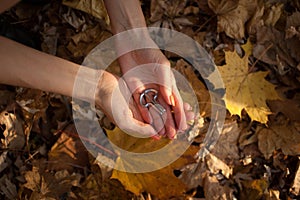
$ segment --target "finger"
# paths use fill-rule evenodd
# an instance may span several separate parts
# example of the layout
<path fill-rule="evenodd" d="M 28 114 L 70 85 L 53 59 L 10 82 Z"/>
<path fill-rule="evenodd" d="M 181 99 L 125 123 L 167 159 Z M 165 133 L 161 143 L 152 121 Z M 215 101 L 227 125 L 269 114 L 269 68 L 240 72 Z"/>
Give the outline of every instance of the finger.
<path fill-rule="evenodd" d="M 156 135 L 157 135 L 157 131 L 149 124 L 147 124 L 135 119 L 132 117 L 128 117 L 127 120 L 124 120 L 123 123 L 118 124 L 118 125 L 121 129 L 127 133 L 136 137 L 152 137 Z"/>
<path fill-rule="evenodd" d="M 183 106 L 183 102 L 178 90 L 176 88 L 172 91 L 174 91 L 175 106 L 173 106 L 174 115 L 177 127 L 180 130 L 184 130 L 188 128 L 187 126 L 185 113 L 184 110 Z"/>
<path fill-rule="evenodd" d="M 172 82 L 173 76 L 173 72 L 172 74 L 169 62 L 165 65 L 158 65 L 158 64 L 154 66 L 154 74 L 158 74 L 157 75 L 160 85 L 160 92 L 163 98 L 166 102 L 168 105 L 172 105 L 174 102 L 174 100 L 172 96 L 172 88 L 173 80 Z"/>
<path fill-rule="evenodd" d="M 187 122 L 195 119 L 195 113 L 193 111 L 192 106 L 188 103 L 184 102 L 183 105 L 186 118 L 186 120 Z"/>
<path fill-rule="evenodd" d="M 149 113 L 150 113 L 153 120 L 153 121 L 152 125 L 159 135 L 163 135 L 165 134 L 164 123 L 163 116 L 161 116 L 159 112 L 155 106 L 151 106 L 149 109 Z"/>
<path fill-rule="evenodd" d="M 151 114 L 149 112 L 148 108 L 145 107 L 140 104 L 140 93 L 137 93 L 133 94 L 134 101 L 135 101 L 140 114 L 142 118 L 146 123 L 151 124 L 153 123 L 153 120 Z"/>
<path fill-rule="evenodd" d="M 167 105 L 165 101 L 161 98 L 159 98 L 159 102 L 166 110 L 165 116 L 166 115 L 164 126 L 165 126 L 165 134 L 168 138 L 173 139 L 175 138 L 176 132 L 175 124 L 172 113 L 171 108 L 169 105 Z"/>

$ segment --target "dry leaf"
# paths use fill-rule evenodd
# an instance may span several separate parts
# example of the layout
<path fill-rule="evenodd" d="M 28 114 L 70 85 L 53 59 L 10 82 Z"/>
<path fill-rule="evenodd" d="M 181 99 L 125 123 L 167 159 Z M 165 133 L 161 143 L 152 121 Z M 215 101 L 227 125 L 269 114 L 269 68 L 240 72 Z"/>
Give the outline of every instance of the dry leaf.
<path fill-rule="evenodd" d="M 56 172 L 55 174 L 46 172 L 43 172 L 39 171 L 39 167 L 33 167 L 32 171 L 27 171 L 24 176 L 27 182 L 23 186 L 31 190 L 32 192 L 30 199 L 57 199 L 62 198 L 62 196 L 70 192 L 71 192 L 71 187 L 74 186 L 78 186 L 81 178 L 81 175 L 77 174 L 70 174 L 65 170 Z"/>
<path fill-rule="evenodd" d="M 242 58 L 239 57 L 236 52 L 226 52 L 225 55 L 227 65 L 219 67 L 219 72 L 220 72 L 224 82 L 226 90 L 225 99 L 225 103 L 227 108 L 231 114 L 236 114 L 240 116 L 243 109 L 247 112 L 251 119 L 260 122 L 264 124 L 268 122 L 268 116 L 271 112 L 266 104 L 266 99 L 273 100 L 279 99 L 279 97 L 275 90 L 275 86 L 267 81 L 266 82 L 265 77 L 269 72 L 262 72 L 248 73 L 248 55 L 246 55 Z"/>
<path fill-rule="evenodd" d="M 208 3 L 210 7 L 218 17 L 218 32 L 220 32 L 224 31 L 228 36 L 236 39 L 240 39 L 244 38 L 245 32 L 245 24 L 250 18 L 252 16 L 256 9 L 257 4 L 256 0 L 249 1 L 245 0 L 229 0 L 231 1 L 223 0 L 209 0 Z"/>
<path fill-rule="evenodd" d="M 224 161 L 214 155 L 210 153 L 205 157 L 205 161 L 207 165 L 208 169 L 211 173 L 216 174 L 220 173 L 224 175 L 227 179 L 228 178 L 232 175 L 233 169 L 227 165 Z"/>
<path fill-rule="evenodd" d="M 270 124 L 268 128 L 261 127 L 257 129 L 256 134 L 257 132 L 258 140 L 258 146 L 261 152 L 262 152 L 266 159 L 268 159 L 272 156 L 274 151 L 276 150 L 280 150 L 281 149 L 284 154 L 287 155 L 299 155 L 300 153 L 300 137 L 299 130 L 297 130 L 296 126 L 295 128 L 294 123 L 283 124 L 287 122 L 282 122 L 274 124 Z"/>
<path fill-rule="evenodd" d="M 103 0 L 63 0 L 62 4 L 68 6 L 72 8 L 77 9 L 92 15 L 93 16 L 97 18 L 105 20 L 106 23 L 109 24 L 109 19 Z"/>
<path fill-rule="evenodd" d="M 75 168 L 79 167 L 84 168 L 88 165 L 89 161 L 88 160 L 88 153 L 77 134 L 76 129 L 74 125 L 69 125 L 61 134 L 59 138 L 48 153 L 48 161 L 49 159 L 48 169 L 57 171 L 64 170 L 68 170 L 69 172 L 73 172 Z"/>
<path fill-rule="evenodd" d="M 254 180 L 246 180 L 242 181 L 242 184 L 243 188 L 241 191 L 238 199 L 243 200 L 250 200 L 248 199 L 255 200 L 260 200 L 264 195 L 267 192 L 268 184 L 267 180 L 263 179 L 256 179 Z"/>
<path fill-rule="evenodd" d="M 4 111 L 5 112 L 0 113 L 0 121 L 1 129 L 4 128 L 3 133 L 4 138 L 1 138 L 1 144 L 2 142 L 4 148 L 16 149 L 20 149 L 24 146 L 25 142 L 25 136 L 23 130 L 22 124 L 15 114 Z"/>
<path fill-rule="evenodd" d="M 9 103 L 13 101 L 14 96 L 15 98 L 15 93 L 7 90 L 0 90 L 0 106 L 5 106 L 9 104 Z"/>
<path fill-rule="evenodd" d="M 223 129 L 216 144 L 215 144 L 213 149 L 211 150 L 211 154 L 212 154 L 227 164 L 227 165 L 232 166 L 234 165 L 236 161 L 238 161 L 240 157 L 239 155 L 238 140 L 240 135 L 241 129 L 238 125 L 236 121 L 233 122 L 225 123 L 223 127 Z"/>
<path fill-rule="evenodd" d="M 85 30 L 71 37 L 72 41 L 67 45 L 67 48 L 72 54 L 75 58 L 81 57 L 85 57 L 89 52 L 101 42 L 110 37 L 111 35 L 112 34 L 107 31 L 103 31 L 99 24 L 96 24 L 96 25 Z"/>
<path fill-rule="evenodd" d="M 297 121 L 299 120 L 300 112 L 300 100 L 298 99 L 285 99 L 281 100 L 276 100 L 268 101 L 268 104 L 271 110 L 274 114 L 278 114 L 281 113 L 283 114 L 291 120 L 293 121 Z"/>
<path fill-rule="evenodd" d="M 291 193 L 293 193 L 295 195 L 299 195 L 300 193 L 300 166 L 298 165 L 296 172 L 296 173 L 293 183 L 291 187 Z"/>
<path fill-rule="evenodd" d="M 298 66 L 299 66 L 300 60 L 300 54 L 299 50 L 300 42 L 300 11 L 293 13 L 293 15 L 287 17 L 286 32 L 286 37 L 285 35 L 287 46 L 287 47 L 291 55 L 296 61 Z M 289 30 L 291 31 L 290 35 L 287 35 L 287 34 Z"/>
<path fill-rule="evenodd" d="M 150 193 L 154 195 L 160 199 L 165 199 L 169 198 L 173 196 L 178 196 L 182 195 L 186 188 L 184 183 L 178 178 L 174 175 L 173 170 L 179 169 L 188 164 L 194 161 L 194 157 L 196 153 L 199 149 L 194 147 L 190 147 L 180 158 L 173 163 L 159 170 L 149 172 L 145 173 L 127 173 L 122 171 L 114 170 L 111 178 L 119 180 L 124 186 L 128 190 L 132 192 L 137 195 L 145 191 Z M 113 131 L 107 130 L 108 137 L 113 143 L 124 150 L 131 152 L 141 153 L 152 152 L 160 149 L 172 141 L 166 138 L 161 139 L 157 141 L 150 138 L 140 139 L 142 138 L 135 138 L 126 134 L 116 127 Z M 122 154 L 117 158 L 116 165 L 121 169 L 127 169 L 132 164 L 127 162 L 129 160 L 123 160 Z M 149 165 L 158 161 L 153 160 L 149 160 Z M 133 164 L 137 164 L 136 162 Z"/>
<path fill-rule="evenodd" d="M 3 193 L 7 200 L 8 199 L 17 199 L 17 194 L 18 196 L 16 185 L 12 183 L 7 175 L 8 174 L 4 174 L 0 179 L 0 192 Z"/>
<path fill-rule="evenodd" d="M 190 14 L 185 12 L 187 11 L 185 8 L 187 1 L 188 0 L 152 0 L 151 3 L 151 7 L 150 9 L 151 15 L 150 19 L 149 19 L 152 24 L 151 26 L 161 27 L 166 28 L 183 30 L 183 27 L 189 26 L 195 24 L 191 22 L 187 16 L 183 16 L 185 13 L 185 15 Z M 196 19 L 192 21 L 199 21 Z"/>
<path fill-rule="evenodd" d="M 204 189 L 205 199 L 214 200 L 222 200 L 235 199 L 234 194 L 233 195 L 234 190 L 228 186 L 224 185 L 226 186 L 221 185 L 220 183 L 214 175 L 207 175 L 204 181 Z"/>
<path fill-rule="evenodd" d="M 257 59 L 269 64 L 273 65 L 277 65 L 278 71 L 283 70 L 289 67 L 289 66 L 296 67 L 297 63 L 293 58 L 288 50 L 286 41 L 284 37 L 284 33 L 281 32 L 272 27 L 263 26 L 257 30 L 257 34 L 256 35 L 257 41 L 255 45 L 254 44 L 253 54 Z"/>

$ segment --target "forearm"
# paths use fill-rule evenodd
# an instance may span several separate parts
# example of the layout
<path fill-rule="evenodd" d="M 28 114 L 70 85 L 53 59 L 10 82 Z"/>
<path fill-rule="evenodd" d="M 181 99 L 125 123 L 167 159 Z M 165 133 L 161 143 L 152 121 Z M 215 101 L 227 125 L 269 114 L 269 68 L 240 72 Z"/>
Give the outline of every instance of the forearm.
<path fill-rule="evenodd" d="M 139 0 L 104 0 L 105 5 L 111 22 L 112 30 L 114 34 L 131 29 L 136 28 L 146 27 L 146 23 L 144 17 L 140 4 Z"/>
<path fill-rule="evenodd" d="M 68 96 L 72 96 L 75 79 L 80 66 L 76 64 L 60 58 L 44 53 L 38 51 L 15 42 L 0 36 L 0 58 L 1 62 L 0 69 L 1 70 L 0 77 L 0 82 L 4 84 L 31 88 L 51 92 L 57 93 Z M 86 68 L 86 72 L 88 78 L 91 73 L 92 77 L 96 73 L 95 70 Z M 84 94 L 82 92 L 78 94 L 79 98 L 83 99 L 92 94 Z"/>

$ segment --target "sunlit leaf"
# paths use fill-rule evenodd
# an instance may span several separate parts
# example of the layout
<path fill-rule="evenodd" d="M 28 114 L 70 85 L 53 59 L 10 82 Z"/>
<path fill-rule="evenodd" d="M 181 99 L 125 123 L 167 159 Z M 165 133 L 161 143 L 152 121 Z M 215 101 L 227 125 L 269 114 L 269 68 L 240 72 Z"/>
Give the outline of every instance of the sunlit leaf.
<path fill-rule="evenodd" d="M 227 109 L 229 110 L 231 114 L 236 114 L 240 116 L 243 109 L 247 112 L 251 119 L 260 122 L 264 124 L 268 122 L 268 116 L 271 112 L 266 104 L 266 100 L 274 100 L 279 98 L 274 85 L 265 80 L 266 75 L 267 76 L 268 72 L 262 72 L 248 73 L 248 55 L 246 55 L 242 58 L 239 57 L 236 52 L 226 52 L 225 55 L 227 65 L 219 67 L 219 70 L 223 79 L 226 88 L 225 101 Z"/>

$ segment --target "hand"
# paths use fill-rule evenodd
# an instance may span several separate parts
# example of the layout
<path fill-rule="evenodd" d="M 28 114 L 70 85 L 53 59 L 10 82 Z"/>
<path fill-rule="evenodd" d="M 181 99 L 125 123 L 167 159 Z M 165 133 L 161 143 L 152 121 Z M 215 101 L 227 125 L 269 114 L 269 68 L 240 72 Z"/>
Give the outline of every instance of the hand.
<path fill-rule="evenodd" d="M 124 76 L 123 77 L 129 88 L 137 105 L 142 117 L 145 122 L 153 125 L 160 135 L 166 135 L 170 138 L 174 138 L 177 131 L 184 131 L 187 127 L 186 118 L 182 99 L 177 88 L 173 73 L 172 73 L 169 62 L 159 49 L 141 49 L 132 51 L 121 56 L 118 58 Z M 154 112 L 140 105 L 139 101 L 140 95 L 144 90 L 150 88 L 159 91 L 158 101 L 166 110 L 166 116 L 164 124 L 164 127 L 161 127 L 161 123 L 156 120 L 160 120 Z M 122 46 L 117 44 L 116 46 Z"/>
<path fill-rule="evenodd" d="M 105 71 L 103 71 L 97 87 L 97 91 L 95 97 L 96 108 L 97 106 L 105 113 L 108 118 L 123 130 L 131 134 L 135 134 L 135 136 L 142 137 L 150 137 L 150 136 L 155 138 L 156 132 L 152 126 L 148 124 L 143 123 L 141 119 L 142 119 L 133 102 L 131 101 L 129 105 L 124 98 L 123 94 L 126 92 L 126 88 L 122 87 L 126 84 L 122 84 L 122 80 L 119 80 L 119 78 Z"/>

